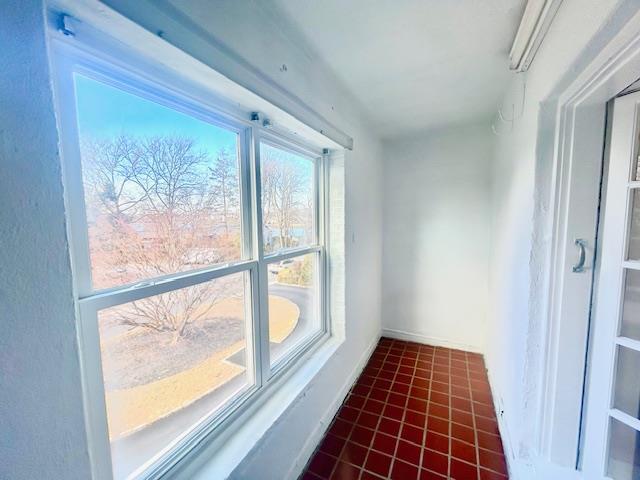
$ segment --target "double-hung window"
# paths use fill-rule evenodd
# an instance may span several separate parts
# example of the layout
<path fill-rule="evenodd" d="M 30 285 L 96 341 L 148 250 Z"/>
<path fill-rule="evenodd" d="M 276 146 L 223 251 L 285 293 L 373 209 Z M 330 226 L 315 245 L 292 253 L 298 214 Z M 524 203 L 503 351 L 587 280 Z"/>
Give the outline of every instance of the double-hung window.
<path fill-rule="evenodd" d="M 184 78 L 174 85 L 169 74 L 160 81 L 140 75 L 140 69 L 104 57 L 62 49 L 56 60 L 57 92 L 75 282 L 87 406 L 95 449 L 116 478 L 155 476 L 165 471 L 197 442 L 225 427 L 225 421 L 243 408 L 322 337 L 326 336 L 325 166 L 321 152 L 251 120 L 251 114 L 223 112 L 190 91 Z"/>

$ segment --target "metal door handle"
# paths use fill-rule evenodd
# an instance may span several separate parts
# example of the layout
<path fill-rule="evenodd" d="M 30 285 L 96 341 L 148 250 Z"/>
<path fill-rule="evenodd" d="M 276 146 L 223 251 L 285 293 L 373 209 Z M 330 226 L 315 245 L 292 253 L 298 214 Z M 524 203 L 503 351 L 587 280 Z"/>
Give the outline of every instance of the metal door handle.
<path fill-rule="evenodd" d="M 585 272 L 585 266 L 584 268 L 586 256 L 585 247 L 587 242 L 583 239 L 575 239 L 574 243 L 579 249 L 579 258 L 577 263 L 573 266 L 572 271 L 575 273 Z"/>

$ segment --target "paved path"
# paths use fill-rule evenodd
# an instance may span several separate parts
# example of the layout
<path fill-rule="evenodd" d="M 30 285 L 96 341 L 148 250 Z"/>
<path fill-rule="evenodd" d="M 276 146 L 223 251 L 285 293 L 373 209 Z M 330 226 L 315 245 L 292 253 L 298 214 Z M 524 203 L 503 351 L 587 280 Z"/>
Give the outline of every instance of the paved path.
<path fill-rule="evenodd" d="M 313 295 L 311 289 L 285 285 L 281 284 L 271 284 L 269 287 L 270 294 L 279 296 L 291 301 L 298 306 L 300 313 L 297 324 L 285 341 L 279 344 L 270 342 L 270 353 L 272 357 L 277 359 L 288 347 L 295 344 L 309 333 L 313 328 L 313 312 L 308 311 L 310 307 L 313 308 Z"/>
<path fill-rule="evenodd" d="M 149 459 L 166 446 L 168 438 L 172 440 L 184 433 L 184 425 L 193 425 L 212 411 L 226 399 L 242 388 L 245 381 L 244 375 L 240 375 L 194 402 L 187 408 L 179 410 L 128 436 L 112 443 L 112 455 L 114 459 L 114 478 L 124 478 L 143 462 Z M 308 307 L 313 304 L 313 296 L 310 289 L 274 283 L 270 283 L 269 288 L 269 293 L 288 299 L 298 306 L 300 315 L 295 328 L 282 344 L 271 343 L 271 355 L 277 358 L 280 353 L 291 344 L 295 344 L 307 334 L 312 325 Z M 244 366 L 244 349 L 231 357 L 233 362 Z"/>

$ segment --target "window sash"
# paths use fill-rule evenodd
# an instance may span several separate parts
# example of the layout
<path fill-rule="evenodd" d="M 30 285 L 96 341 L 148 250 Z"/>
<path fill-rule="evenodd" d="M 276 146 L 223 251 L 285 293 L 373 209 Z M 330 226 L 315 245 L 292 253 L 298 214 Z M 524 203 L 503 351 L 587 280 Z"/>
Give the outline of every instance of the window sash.
<path fill-rule="evenodd" d="M 323 232 L 321 230 L 321 217 L 320 213 L 324 206 L 322 201 L 324 192 L 321 186 L 324 173 L 323 167 L 324 159 L 319 153 L 301 147 L 293 143 L 288 142 L 263 130 L 256 144 L 256 152 L 259 152 L 257 156 L 261 153 L 260 145 L 264 144 L 277 149 L 300 156 L 312 162 L 313 168 L 313 198 L 312 241 L 310 244 L 302 247 L 284 248 L 280 248 L 274 252 L 265 253 L 264 244 L 262 246 L 262 252 L 264 257 L 269 257 L 274 255 L 308 247 L 319 246 L 324 244 Z M 259 207 L 262 209 L 262 197 L 261 193 L 262 182 L 260 181 Z M 256 168 L 260 168 L 260 162 L 258 159 Z"/>
<path fill-rule="evenodd" d="M 225 266 L 201 269 L 184 273 L 178 273 L 128 286 L 116 288 L 79 299 L 79 305 L 85 305 L 97 311 L 157 295 L 196 285 L 236 273 L 252 271 L 258 263 L 254 261 L 244 261 Z"/>
<path fill-rule="evenodd" d="M 286 353 L 273 362 L 269 357 L 268 374 L 272 376 L 285 367 L 291 361 L 291 357 L 295 356 L 304 351 L 314 340 L 317 336 L 325 331 L 325 325 L 323 321 L 323 295 L 324 291 L 323 282 L 323 274 L 325 270 L 324 263 L 324 252 L 322 248 L 318 247 L 309 247 L 277 256 L 265 258 L 265 267 L 268 276 L 268 266 L 283 260 L 303 257 L 306 255 L 312 255 L 317 275 L 313 285 L 314 293 L 314 298 L 313 313 L 319 321 L 319 330 L 315 331 L 298 341 L 298 343 L 286 349 Z M 265 316 L 267 324 L 270 322 L 270 312 L 268 309 Z M 270 338 L 267 338 L 266 347 L 270 350 Z M 266 285 L 267 295 L 269 294 L 269 285 Z M 306 320 L 309 322 L 312 318 Z"/>
<path fill-rule="evenodd" d="M 67 200 L 70 244 L 78 311 L 78 323 L 85 404 L 87 410 L 89 441 L 97 477 L 108 476 L 111 471 L 111 450 L 107 426 L 105 391 L 102 372 L 100 343 L 97 316 L 99 310 L 208 281 L 238 272 L 247 272 L 250 277 L 250 295 L 251 312 L 246 339 L 247 367 L 253 364 L 253 382 L 225 405 L 182 434 L 149 462 L 140 466 L 135 473 L 150 479 L 164 474 L 202 442 L 216 436 L 250 404 L 259 399 L 261 390 L 281 376 L 323 339 L 329 335 L 328 308 L 328 257 L 327 252 L 328 174 L 326 160 L 319 151 L 263 128 L 257 124 L 222 112 L 209 102 L 184 95 L 184 81 L 175 91 L 154 79 L 147 79 L 131 66 L 121 67 L 121 63 L 94 51 L 88 53 L 76 47 L 56 44 L 55 79 L 61 127 L 61 145 L 63 160 L 63 171 Z M 235 132 L 239 135 L 240 167 L 242 259 L 233 263 L 174 273 L 129 285 L 124 285 L 96 291 L 92 289 L 87 224 L 73 81 L 76 72 L 218 126 Z M 260 172 L 260 141 L 312 159 L 314 163 L 314 241 L 311 245 L 264 254 Z M 269 355 L 268 284 L 268 264 L 309 253 L 318 255 L 318 294 L 320 329 L 298 345 L 271 367 Z"/>
<path fill-rule="evenodd" d="M 201 104 L 196 104 L 184 95 L 161 87 L 152 82 L 137 78 L 135 74 L 117 69 L 110 75 L 107 66 L 93 65 L 85 61 L 80 63 L 70 65 L 64 74 L 66 78 L 61 81 L 62 88 L 61 103 L 68 102 L 74 106 L 76 99 L 73 76 L 77 73 L 94 80 L 215 126 L 232 132 L 238 135 L 238 144 L 241 215 L 241 261 L 254 259 L 252 244 L 253 237 L 251 233 L 252 213 L 251 215 L 250 150 L 251 126 L 226 118 L 213 109 Z M 92 283 L 92 269 L 89 251 L 89 242 L 81 156 L 79 148 L 80 137 L 77 124 L 77 112 L 75 108 L 68 108 L 64 121 L 65 128 L 69 128 L 71 141 L 67 142 L 68 159 L 65 159 L 69 173 L 72 178 L 69 183 L 73 190 L 69 192 L 71 220 L 74 239 L 78 245 L 79 254 L 75 257 L 78 290 L 82 299 L 97 293 L 116 292 L 142 283 L 162 281 L 185 274 L 198 272 L 225 265 L 213 265 L 199 269 L 188 270 L 157 277 L 151 277 L 128 284 L 120 285 L 104 289 L 94 289 Z"/>

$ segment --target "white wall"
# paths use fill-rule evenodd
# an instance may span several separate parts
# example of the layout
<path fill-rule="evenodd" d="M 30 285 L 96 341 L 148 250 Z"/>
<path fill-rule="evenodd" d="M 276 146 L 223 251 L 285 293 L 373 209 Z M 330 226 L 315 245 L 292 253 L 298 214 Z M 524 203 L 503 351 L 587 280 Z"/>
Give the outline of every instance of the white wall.
<path fill-rule="evenodd" d="M 1 387 L 0 392 L 0 478 L 89 478 L 87 451 L 84 433 L 70 269 L 64 218 L 63 195 L 48 68 L 44 42 L 41 0 L 4 2 L 0 31 L 4 63 L 1 71 L 0 150 L 2 154 L 0 239 L 3 274 L 0 283 L 1 320 L 11 319 L 12 325 L 0 338 Z M 285 414 L 273 426 L 236 471 L 239 478 L 284 479 L 289 475 L 296 459 L 304 464 L 307 458 L 298 458 L 304 443 L 322 428 L 316 420 L 327 414 L 353 372 L 380 333 L 381 225 L 381 149 L 377 139 L 368 129 L 353 101 L 304 41 L 259 1 L 220 0 L 213 10 L 209 1 L 175 2 L 183 12 L 262 75 L 288 90 L 354 138 L 356 148 L 345 157 L 346 233 L 346 339 L 335 355 Z M 112 1 L 125 13 L 139 3 Z M 288 66 L 286 75 L 279 69 L 284 62 Z M 153 7 L 142 12 L 153 17 Z"/>
<path fill-rule="evenodd" d="M 0 478 L 13 480 L 43 478 L 86 479 L 90 477 L 88 453 L 84 425 L 70 263 L 66 236 L 61 168 L 44 32 L 44 12 L 41 0 L 3 1 L 0 19 L 0 43 L 2 47 L 2 67 L 0 71 L 0 275 L 0 421 Z"/>
<path fill-rule="evenodd" d="M 484 348 L 488 294 L 488 283 L 491 158 L 493 154 L 493 137 L 488 123 L 431 131 L 420 135 L 384 143 L 383 199 L 384 203 L 383 248 L 383 285 L 382 308 L 384 333 L 425 342 L 478 351 Z"/>
<path fill-rule="evenodd" d="M 502 433 L 509 453 L 515 455 L 511 465 L 519 472 L 526 472 L 520 468 L 543 463 L 538 457 L 536 433 L 540 424 L 539 411 L 544 350 L 545 319 L 543 277 L 550 240 L 548 228 L 551 213 L 547 207 L 552 178 L 550 166 L 552 153 L 547 146 L 537 144 L 538 136 L 550 128 L 550 119 L 539 116 L 541 104 L 553 97 L 559 86 L 571 78 L 575 67 L 588 52 L 590 41 L 605 32 L 620 28 L 612 18 L 617 8 L 629 10 L 637 8 L 637 2 L 612 0 L 564 0 L 528 73 L 514 76 L 503 102 L 503 112 L 515 110 L 517 118 L 513 125 L 496 122 L 499 133 L 492 177 L 492 249 L 490 273 L 490 308 L 488 318 L 486 357 L 495 397 L 503 404 Z M 555 478 L 569 478 L 566 472 Z"/>

